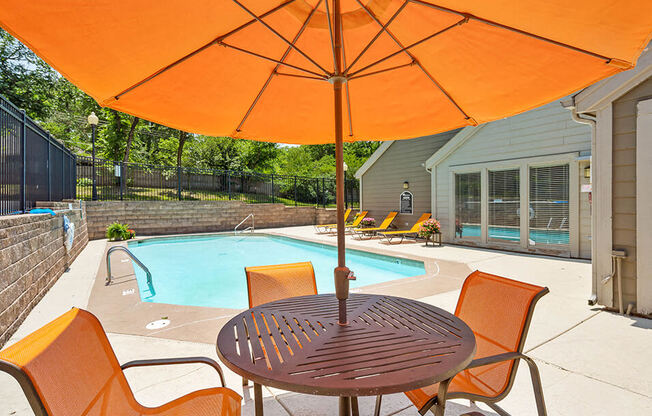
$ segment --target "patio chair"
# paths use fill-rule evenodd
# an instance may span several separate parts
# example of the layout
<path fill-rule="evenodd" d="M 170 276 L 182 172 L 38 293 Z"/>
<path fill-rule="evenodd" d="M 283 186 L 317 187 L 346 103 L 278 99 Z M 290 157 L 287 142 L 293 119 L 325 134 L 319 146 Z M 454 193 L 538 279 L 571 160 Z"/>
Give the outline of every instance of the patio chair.
<path fill-rule="evenodd" d="M 352 222 L 347 224 L 345 222 L 345 232 L 348 232 L 354 228 L 357 228 L 366 216 L 368 212 L 369 211 L 363 211 L 358 213 Z M 337 224 L 335 224 L 328 228 L 326 232 L 333 233 L 337 231 Z"/>
<path fill-rule="evenodd" d="M 398 214 L 398 212 L 394 211 L 388 214 L 379 227 L 365 228 L 353 228 L 352 231 L 359 239 L 364 239 L 364 237 L 368 237 L 369 240 L 374 236 L 380 231 L 386 231 L 389 227 L 395 218 Z"/>
<path fill-rule="evenodd" d="M 311 262 L 296 263 L 273 265 L 245 267 L 245 271 L 247 283 L 249 306 L 251 308 L 266 303 L 291 297 L 317 294 L 317 289 L 314 269 Z M 243 377 L 243 385 L 248 385 L 248 380 Z"/>
<path fill-rule="evenodd" d="M 26 396 L 36 416 L 119 415 L 123 416 L 154 415 L 164 416 L 197 415 L 240 415 L 241 397 L 235 392 L 225 387 L 202 389 L 176 399 L 159 407 L 151 408 L 143 406 L 137 402 L 123 372 L 127 368 L 134 367 L 197 363 L 209 365 L 216 370 L 224 387 L 224 377 L 219 366 L 214 360 L 203 357 L 193 357 L 131 361 L 120 365 L 100 323 L 94 315 L 81 309 L 73 309 L 9 347 L 0 352 L 0 371 L 7 373 L 17 380 Z"/>
<path fill-rule="evenodd" d="M 410 229 L 406 230 L 388 231 L 377 233 L 382 237 L 387 240 L 388 244 L 392 244 L 393 239 L 400 237 L 400 241 L 396 244 L 401 244 L 406 236 L 412 235 L 417 236 L 422 223 L 430 218 L 431 214 L 429 213 L 423 213 Z"/>
<path fill-rule="evenodd" d="M 327 232 L 327 230 L 333 227 L 337 227 L 337 224 L 322 224 L 320 225 L 315 225 L 314 227 L 316 232 L 319 233 L 323 233 Z M 345 223 L 347 219 L 352 211 L 352 210 L 353 209 L 349 208 L 345 211 L 344 216 Z"/>
<path fill-rule="evenodd" d="M 506 397 L 512 387 L 517 370 L 519 360 L 524 360 L 529 366 L 538 415 L 545 416 L 546 410 L 538 368 L 532 359 L 523 354 L 523 350 L 535 306 L 539 299 L 549 292 L 548 288 L 533 285 L 477 271 L 474 271 L 464 282 L 454 315 L 464 320 L 474 332 L 477 346 L 475 358 L 466 368 L 451 379 L 426 387 L 405 393 L 422 415 L 431 409 L 437 415 L 443 415 L 447 399 L 466 399 L 484 402 L 501 416 L 510 415 L 495 403 Z"/>

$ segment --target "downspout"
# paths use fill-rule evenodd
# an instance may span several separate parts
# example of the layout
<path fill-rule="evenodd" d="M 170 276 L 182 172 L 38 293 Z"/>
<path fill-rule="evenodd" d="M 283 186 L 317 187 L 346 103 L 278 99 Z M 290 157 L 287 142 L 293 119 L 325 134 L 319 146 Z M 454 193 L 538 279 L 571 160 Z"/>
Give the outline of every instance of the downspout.
<path fill-rule="evenodd" d="M 561 106 L 571 111 L 571 119 L 577 123 L 589 125 L 591 128 L 591 143 L 592 153 L 596 146 L 596 121 L 595 119 L 582 116 L 577 113 L 575 102 L 575 96 L 571 96 L 570 103 L 561 102 Z M 597 303 L 598 293 L 598 274 L 592 273 L 592 281 L 591 294 L 588 300 L 588 304 L 592 306 Z M 594 236 L 593 219 L 591 222 L 591 235 Z"/>

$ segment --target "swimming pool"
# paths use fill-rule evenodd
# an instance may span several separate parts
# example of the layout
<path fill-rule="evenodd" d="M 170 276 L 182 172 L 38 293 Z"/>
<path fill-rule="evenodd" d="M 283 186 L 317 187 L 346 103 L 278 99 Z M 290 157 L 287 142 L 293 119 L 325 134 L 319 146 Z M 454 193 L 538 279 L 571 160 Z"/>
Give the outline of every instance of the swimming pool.
<path fill-rule="evenodd" d="M 152 296 L 146 281 L 145 273 L 138 267 L 134 266 L 142 300 L 147 302 L 166 303 L 183 305 L 234 308 L 248 308 L 246 281 L 243 267 L 306 261 L 311 261 L 314 267 L 319 293 L 334 292 L 333 270 L 337 263 L 337 247 L 277 236 L 265 235 L 213 235 L 206 236 L 159 238 L 130 242 L 128 248 L 150 269 L 155 292 Z M 423 262 L 403 259 L 369 253 L 357 250 L 346 249 L 347 266 L 356 273 L 357 279 L 349 285 L 354 288 L 401 278 L 426 274 Z"/>
<path fill-rule="evenodd" d="M 568 230 L 562 230 L 531 229 L 529 235 L 530 245 L 542 244 L 565 245 L 569 244 L 569 234 Z M 520 228 L 510 227 L 489 226 L 489 238 L 494 239 L 498 239 L 515 242 L 520 241 Z M 481 233 L 480 225 L 463 224 L 463 237 L 480 237 Z"/>

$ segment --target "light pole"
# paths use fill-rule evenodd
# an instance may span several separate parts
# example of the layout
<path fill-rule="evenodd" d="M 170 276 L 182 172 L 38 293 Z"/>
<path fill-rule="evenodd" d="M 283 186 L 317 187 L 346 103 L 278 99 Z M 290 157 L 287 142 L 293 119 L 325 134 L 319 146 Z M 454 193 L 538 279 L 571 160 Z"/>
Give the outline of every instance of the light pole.
<path fill-rule="evenodd" d="M 347 188 L 346 183 L 347 185 L 347 180 L 346 175 L 348 170 L 348 166 L 344 161 L 343 164 L 344 178 L 344 182 L 345 208 L 349 209 L 348 208 L 348 199 Z"/>
<path fill-rule="evenodd" d="M 96 129 L 99 122 L 98 118 L 93 111 L 88 117 L 88 122 L 92 128 L 92 200 L 95 201 L 99 198 L 97 196 L 96 179 L 96 172 L 95 149 Z"/>

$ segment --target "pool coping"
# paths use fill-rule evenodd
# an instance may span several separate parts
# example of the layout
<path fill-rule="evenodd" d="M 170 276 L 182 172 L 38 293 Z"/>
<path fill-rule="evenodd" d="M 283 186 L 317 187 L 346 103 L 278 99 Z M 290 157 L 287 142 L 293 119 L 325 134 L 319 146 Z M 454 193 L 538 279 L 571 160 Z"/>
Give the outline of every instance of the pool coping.
<path fill-rule="evenodd" d="M 124 255 L 112 257 L 112 284 L 108 286 L 104 284 L 106 277 L 106 252 L 115 245 L 128 246 L 128 240 L 119 242 L 108 242 L 97 272 L 88 303 L 88 309 L 98 316 L 107 332 L 154 337 L 194 342 L 215 343 L 219 330 L 231 317 L 245 309 L 178 305 L 142 301 L 132 262 Z M 352 289 L 351 293 L 362 293 L 385 294 L 413 298 L 419 298 L 458 289 L 464 279 L 471 271 L 467 265 L 463 263 L 439 260 L 427 257 L 394 252 L 380 248 L 372 250 L 368 248 L 348 244 L 347 249 L 408 260 L 424 262 L 426 274 L 397 279 Z M 232 235 L 232 231 L 173 235 L 149 236 L 137 237 L 135 241 L 176 238 L 191 238 L 201 236 Z M 263 230 L 252 233 L 257 236 L 268 235 L 293 239 L 328 246 L 336 246 L 334 243 L 286 235 L 278 232 L 267 232 Z M 147 324 L 158 319 L 170 319 L 170 326 L 155 330 L 146 329 Z"/>

